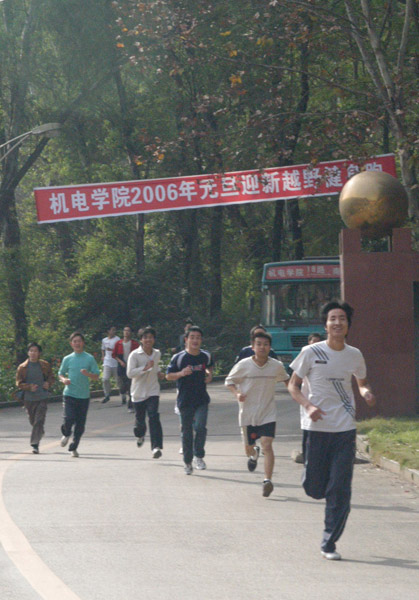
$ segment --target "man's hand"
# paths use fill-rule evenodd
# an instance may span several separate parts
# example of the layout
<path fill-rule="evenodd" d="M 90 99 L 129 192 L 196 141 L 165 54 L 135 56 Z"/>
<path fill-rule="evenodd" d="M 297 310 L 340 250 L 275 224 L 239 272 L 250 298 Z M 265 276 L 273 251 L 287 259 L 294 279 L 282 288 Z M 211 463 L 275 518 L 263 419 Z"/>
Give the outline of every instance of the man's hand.
<path fill-rule="evenodd" d="M 323 410 L 318 407 L 314 405 L 310 405 L 310 406 L 306 408 L 306 411 L 313 422 L 315 422 L 319 420 L 322 420 L 322 415 L 326 414 Z"/>
<path fill-rule="evenodd" d="M 36 384 L 31 384 L 30 387 L 30 391 L 32 392 L 36 392 L 38 388 L 38 385 Z"/>
<path fill-rule="evenodd" d="M 237 399 L 239 402 L 243 402 L 245 401 L 247 396 L 239 391 L 237 391 L 236 395 Z"/>
<path fill-rule="evenodd" d="M 152 369 L 154 365 L 154 360 L 150 360 L 145 364 L 144 368 L 144 372 L 145 371 Z"/>
<path fill-rule="evenodd" d="M 371 391 L 367 390 L 363 395 L 363 397 L 369 407 L 374 407 L 376 404 L 376 399 L 374 395 Z"/>
<path fill-rule="evenodd" d="M 193 369 L 191 365 L 189 365 L 182 369 L 182 371 L 180 373 L 182 377 L 184 376 L 188 376 L 192 374 L 193 373 Z"/>

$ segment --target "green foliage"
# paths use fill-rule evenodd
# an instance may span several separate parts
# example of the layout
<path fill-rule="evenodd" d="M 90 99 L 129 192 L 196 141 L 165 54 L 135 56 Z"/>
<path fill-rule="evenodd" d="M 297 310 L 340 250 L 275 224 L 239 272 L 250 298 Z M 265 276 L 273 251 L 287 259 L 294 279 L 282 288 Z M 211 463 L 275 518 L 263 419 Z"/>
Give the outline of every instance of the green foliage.
<path fill-rule="evenodd" d="M 419 469 L 419 419 L 414 417 L 410 418 L 375 418 L 359 422 L 357 426 L 358 433 L 366 436 L 370 445 L 371 451 L 374 455 L 381 455 L 398 462 L 403 466 L 414 469 Z"/>

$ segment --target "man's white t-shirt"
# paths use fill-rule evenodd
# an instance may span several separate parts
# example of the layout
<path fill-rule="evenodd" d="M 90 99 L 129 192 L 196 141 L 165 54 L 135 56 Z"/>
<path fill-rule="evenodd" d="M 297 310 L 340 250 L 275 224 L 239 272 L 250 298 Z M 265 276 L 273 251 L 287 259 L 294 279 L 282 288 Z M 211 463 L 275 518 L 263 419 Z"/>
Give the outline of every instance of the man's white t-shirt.
<path fill-rule="evenodd" d="M 111 338 L 107 337 L 103 338 L 101 347 L 104 352 L 104 356 L 103 365 L 113 368 L 117 368 L 118 364 L 117 360 L 112 357 L 112 353 L 116 344 L 120 339 L 117 335 Z"/>
<path fill-rule="evenodd" d="M 269 357 L 266 363 L 262 366 L 258 366 L 251 356 L 236 363 L 225 380 L 225 385 L 235 385 L 242 394 L 246 395 L 245 402 L 239 402 L 239 426 L 257 426 L 272 422 L 276 422 L 277 416 L 277 411 L 274 397 L 276 383 L 280 381 L 286 381 L 289 377 L 284 368 L 283 364 L 279 361 Z"/>
<path fill-rule="evenodd" d="M 312 404 L 322 409 L 325 413 L 320 420 L 313 422 L 305 410 L 301 414 L 301 428 L 307 430 L 329 432 L 337 432 L 348 431 L 356 428 L 355 419 L 355 401 L 352 386 L 352 375 L 363 380 L 366 376 L 366 368 L 363 356 L 359 349 L 346 344 L 341 351 L 332 350 L 328 345 L 326 340 L 311 345 L 305 346 L 291 364 L 290 367 L 299 377 L 307 382 L 306 395 Z"/>

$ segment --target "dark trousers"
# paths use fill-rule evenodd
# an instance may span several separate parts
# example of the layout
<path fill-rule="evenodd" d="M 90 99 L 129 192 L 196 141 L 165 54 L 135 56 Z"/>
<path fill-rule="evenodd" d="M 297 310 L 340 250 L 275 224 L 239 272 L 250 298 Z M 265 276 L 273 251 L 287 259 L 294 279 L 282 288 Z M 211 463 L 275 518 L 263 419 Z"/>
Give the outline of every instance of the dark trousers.
<path fill-rule="evenodd" d="M 185 464 L 191 464 L 194 455 L 199 458 L 204 458 L 205 454 L 205 446 L 207 430 L 206 426 L 208 413 L 208 404 L 206 403 L 196 407 L 186 407 L 180 409 L 180 413 L 182 440 L 183 457 Z"/>
<path fill-rule="evenodd" d="M 134 435 L 139 438 L 144 437 L 147 431 L 146 418 L 146 414 L 147 414 L 149 421 L 151 448 L 153 449 L 157 447 L 161 449 L 163 448 L 163 435 L 159 412 L 159 396 L 152 396 L 143 401 L 133 403 L 135 411 L 135 420 Z"/>
<path fill-rule="evenodd" d="M 303 486 L 307 495 L 316 499 L 326 498 L 325 519 L 325 525 L 321 547 L 323 551 L 334 552 L 338 540 L 343 532 L 350 510 L 351 486 L 355 453 L 355 446 L 356 430 L 335 433 L 307 431 L 305 450 L 305 468 L 303 478 Z"/>
<path fill-rule="evenodd" d="M 131 379 L 127 377 L 126 373 L 118 373 L 117 379 L 118 383 L 119 392 L 122 397 L 128 395 L 128 408 L 132 408 L 132 402 L 130 393 L 131 383 Z"/>
<path fill-rule="evenodd" d="M 24 405 L 27 412 L 30 424 L 32 427 L 30 442 L 31 445 L 38 445 L 44 434 L 44 425 L 46 416 L 47 408 L 47 400 L 40 400 L 38 401 L 25 401 Z"/>
<path fill-rule="evenodd" d="M 73 442 L 70 447 L 71 451 L 77 449 L 81 438 L 85 430 L 85 425 L 89 406 L 90 398 L 81 399 L 68 396 L 63 396 L 63 406 L 64 412 L 63 416 L 64 420 L 61 429 L 62 434 L 67 437 L 71 436 L 73 426 L 74 424 L 74 429 Z"/>

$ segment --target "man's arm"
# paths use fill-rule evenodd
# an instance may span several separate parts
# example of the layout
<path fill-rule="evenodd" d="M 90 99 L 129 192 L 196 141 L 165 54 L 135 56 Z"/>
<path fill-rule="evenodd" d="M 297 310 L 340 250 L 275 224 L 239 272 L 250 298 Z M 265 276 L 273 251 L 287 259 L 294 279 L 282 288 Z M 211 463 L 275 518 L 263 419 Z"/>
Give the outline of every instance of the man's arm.
<path fill-rule="evenodd" d="M 176 372 L 172 372 L 166 373 L 166 379 L 169 381 L 176 381 L 183 377 L 191 375 L 193 372 L 192 366 L 188 364 L 185 368 L 180 371 Z"/>
<path fill-rule="evenodd" d="M 326 413 L 321 409 L 313 404 L 301 393 L 302 378 L 300 377 L 294 372 L 292 375 L 288 385 L 288 390 L 293 399 L 298 403 L 305 409 L 309 416 L 314 422 L 322 419 L 322 415 Z"/>
<path fill-rule="evenodd" d="M 246 399 L 246 395 L 241 393 L 238 389 L 235 384 L 231 383 L 233 384 L 229 384 L 226 386 L 236 398 L 239 402 L 244 402 Z"/>
<path fill-rule="evenodd" d="M 212 381 L 213 373 L 213 367 L 207 367 L 205 373 L 206 371 L 205 383 L 208 384 Z"/>
<path fill-rule="evenodd" d="M 81 369 L 81 371 L 80 372 L 87 377 L 92 380 L 97 380 L 99 379 L 99 375 L 97 373 L 93 373 L 86 370 L 88 369 Z"/>
<path fill-rule="evenodd" d="M 369 407 L 372 407 L 376 405 L 376 399 L 374 395 L 371 390 L 370 386 L 366 378 L 362 379 L 358 379 L 356 376 L 356 379 L 360 395 L 362 396 Z"/>

